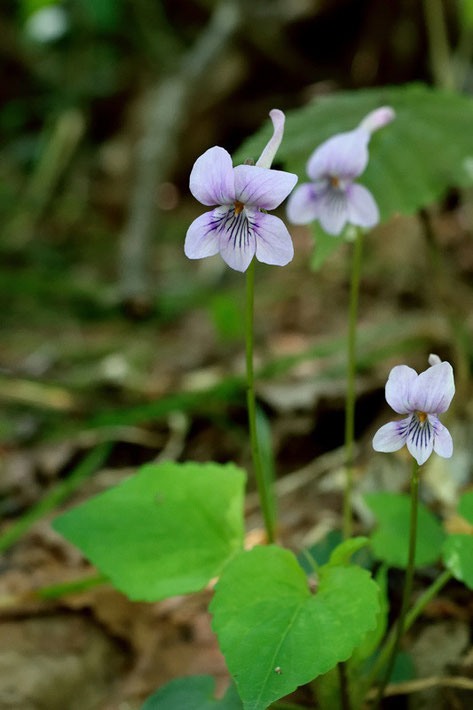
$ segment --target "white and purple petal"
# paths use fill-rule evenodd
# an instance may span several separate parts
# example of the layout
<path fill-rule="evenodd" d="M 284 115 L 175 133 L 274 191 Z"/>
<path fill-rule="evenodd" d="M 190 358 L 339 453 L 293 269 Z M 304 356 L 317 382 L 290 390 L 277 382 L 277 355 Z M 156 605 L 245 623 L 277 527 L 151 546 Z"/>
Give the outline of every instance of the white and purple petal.
<path fill-rule="evenodd" d="M 272 136 L 263 150 L 260 157 L 256 163 L 256 165 L 264 168 L 270 168 L 283 137 L 285 120 L 285 115 L 280 109 L 272 109 L 269 114 L 273 124 L 273 134 Z"/>
<path fill-rule="evenodd" d="M 434 451 L 440 456 L 446 458 L 451 458 L 453 451 L 453 442 L 449 431 L 440 421 L 435 415 L 429 415 L 428 418 L 433 428 L 434 434 Z"/>
<path fill-rule="evenodd" d="M 406 442 L 412 416 L 410 416 L 405 419 L 391 422 L 381 427 L 376 433 L 373 439 L 373 447 L 375 451 L 390 453 L 398 450 L 404 446 Z"/>
<path fill-rule="evenodd" d="M 268 264 L 283 266 L 290 262 L 295 254 L 291 237 L 284 223 L 278 217 L 260 212 L 256 212 L 251 219 L 256 238 L 256 258 L 261 262 Z"/>
<path fill-rule="evenodd" d="M 376 225 L 379 221 L 379 211 L 376 203 L 370 191 L 363 186 L 356 183 L 353 183 L 347 186 L 346 190 L 348 209 L 348 220 L 351 224 L 362 227 L 370 228 Z"/>
<path fill-rule="evenodd" d="M 307 175 L 314 180 L 322 178 L 333 177 L 352 180 L 359 176 L 365 169 L 368 161 L 368 144 L 370 135 L 366 130 L 358 128 L 351 131 L 335 135 L 326 141 L 314 151 L 307 164 Z"/>
<path fill-rule="evenodd" d="M 414 383 L 418 377 L 417 371 L 405 365 L 399 365 L 391 369 L 385 388 L 385 394 L 386 400 L 393 410 L 400 414 L 411 412 L 416 407 L 412 407 L 410 401 L 410 394 Z"/>
<path fill-rule="evenodd" d="M 199 259 L 217 254 L 219 250 L 219 229 L 224 222 L 229 208 L 215 208 L 217 209 L 205 213 L 194 220 L 188 228 L 185 240 L 184 251 L 187 257 L 191 259 Z"/>
<path fill-rule="evenodd" d="M 412 456 L 415 458 L 419 466 L 423 464 L 430 456 L 433 450 L 434 442 L 434 430 L 428 418 L 422 422 L 417 415 L 413 413 L 411 420 L 407 437 L 407 447 Z"/>
<path fill-rule="evenodd" d="M 234 168 L 235 190 L 236 200 L 251 207 L 257 207 L 269 210 L 275 209 L 287 197 L 294 187 L 298 179 L 297 175 L 284 171 L 270 169 L 257 166 L 241 165 Z"/>
<path fill-rule="evenodd" d="M 313 222 L 318 216 L 320 201 L 320 192 L 314 183 L 304 183 L 296 188 L 289 198 L 286 209 L 287 218 L 292 223 L 298 225 L 304 225 Z"/>
<path fill-rule="evenodd" d="M 228 213 L 227 219 L 219 231 L 219 251 L 226 264 L 235 270 L 243 272 L 246 271 L 255 254 L 255 236 L 251 221 L 249 220 L 245 209 L 241 210 L 237 215 L 236 211 L 231 209 Z"/>
<path fill-rule="evenodd" d="M 196 199 L 206 206 L 232 204 L 235 200 L 235 186 L 232 159 L 229 153 L 224 149 L 218 146 L 214 146 L 208 150 L 201 156 L 195 162 L 190 175 L 190 191 Z"/>
<path fill-rule="evenodd" d="M 452 366 L 446 360 L 430 367 L 419 375 L 417 379 L 413 384 L 410 394 L 410 399 L 412 408 L 424 412 L 434 414 L 445 412 L 448 408 L 454 395 L 455 391 L 453 372 Z"/>
<path fill-rule="evenodd" d="M 320 196 L 319 200 L 318 219 L 322 227 L 328 234 L 335 235 L 340 234 L 348 219 L 348 203 L 345 189 L 330 186 Z"/>

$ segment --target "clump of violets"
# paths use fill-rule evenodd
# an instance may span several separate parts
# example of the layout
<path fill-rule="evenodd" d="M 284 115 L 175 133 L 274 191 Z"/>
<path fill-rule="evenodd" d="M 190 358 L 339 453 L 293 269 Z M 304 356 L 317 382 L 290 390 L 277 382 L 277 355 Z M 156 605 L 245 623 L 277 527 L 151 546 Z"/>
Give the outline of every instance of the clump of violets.
<path fill-rule="evenodd" d="M 444 459 L 451 457 L 453 450 L 452 438 L 447 428 L 440 422 L 438 415 L 447 411 L 455 392 L 453 372 L 452 366 L 435 355 L 430 355 L 429 360 L 430 367 L 420 374 L 410 367 L 403 365 L 394 367 L 391 371 L 385 389 L 386 402 L 398 413 L 409 415 L 404 419 L 388 423 L 379 429 L 373 439 L 373 447 L 376 451 L 387 452 L 397 451 L 406 444 L 409 451 L 420 466 L 429 458 L 433 450 Z"/>
<path fill-rule="evenodd" d="M 339 235 L 347 223 L 364 228 L 371 228 L 379 222 L 379 209 L 370 191 L 354 181 L 364 172 L 368 162 L 368 145 L 372 133 L 392 121 L 395 115 L 392 107 L 381 107 L 367 115 L 354 130 L 335 135 L 320 145 L 313 153 L 307 162 L 307 173 L 312 182 L 302 184 L 293 192 L 287 206 L 287 218 L 294 224 L 307 224 L 318 219 L 322 227 L 328 234 Z"/>
<path fill-rule="evenodd" d="M 224 148 L 216 146 L 209 149 L 195 161 L 190 177 L 190 190 L 195 198 L 206 206 L 213 206 L 212 210 L 194 220 L 187 231 L 184 248 L 186 256 L 192 259 L 199 259 L 219 253 L 230 267 L 241 272 L 246 271 L 253 258 L 268 264 L 284 266 L 292 260 L 294 252 L 291 237 L 284 223 L 278 217 L 265 213 L 278 207 L 293 189 L 298 179 L 295 174 L 270 168 L 283 136 L 285 117 L 282 111 L 274 108 L 270 113 L 274 129 L 272 137 L 255 165 L 240 165 L 233 167 L 231 156 Z"/>

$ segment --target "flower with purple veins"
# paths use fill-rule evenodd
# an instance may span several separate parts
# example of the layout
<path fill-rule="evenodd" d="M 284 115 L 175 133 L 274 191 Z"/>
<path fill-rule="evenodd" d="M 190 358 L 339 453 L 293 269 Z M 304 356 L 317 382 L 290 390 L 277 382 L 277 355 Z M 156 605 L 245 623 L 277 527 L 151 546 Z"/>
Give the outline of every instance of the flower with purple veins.
<path fill-rule="evenodd" d="M 379 429 L 373 439 L 373 447 L 376 451 L 387 452 L 397 451 L 406 444 L 409 451 L 420 466 L 429 458 L 433 450 L 442 457 L 447 458 L 451 457 L 453 449 L 452 438 L 447 428 L 440 422 L 438 415 L 447 410 L 455 393 L 454 379 L 452 365 L 431 354 L 429 358 L 430 367 L 420 374 L 410 367 L 403 365 L 394 367 L 391 371 L 385 389 L 387 403 L 399 414 L 409 414 L 404 420 L 390 422 Z"/>
<path fill-rule="evenodd" d="M 296 175 L 284 171 L 269 169 L 283 136 L 285 117 L 282 111 L 274 108 L 270 113 L 274 129 L 273 135 L 255 165 L 240 165 L 233 167 L 231 156 L 225 149 L 217 146 L 210 148 L 195 162 L 190 177 L 190 189 L 194 197 L 204 205 L 216 207 L 194 220 L 187 231 L 184 248 L 186 256 L 192 259 L 202 258 L 220 253 L 225 262 L 233 269 L 245 272 L 254 256 L 261 262 L 283 266 L 292 260 L 294 252 L 291 237 L 284 223 L 278 217 L 265 213 L 278 207 L 293 189 L 298 179 Z"/>
<path fill-rule="evenodd" d="M 381 107 L 367 115 L 355 130 L 335 135 L 320 145 L 313 153 L 307 162 L 307 173 L 312 182 L 300 185 L 291 196 L 287 206 L 287 218 L 294 224 L 307 224 L 317 219 L 326 232 L 333 235 L 339 235 L 346 223 L 367 228 L 373 227 L 379 220 L 379 213 L 377 205 L 370 191 L 354 181 L 366 168 L 368 161 L 368 144 L 372 133 L 393 120 L 395 114 L 391 107 Z"/>

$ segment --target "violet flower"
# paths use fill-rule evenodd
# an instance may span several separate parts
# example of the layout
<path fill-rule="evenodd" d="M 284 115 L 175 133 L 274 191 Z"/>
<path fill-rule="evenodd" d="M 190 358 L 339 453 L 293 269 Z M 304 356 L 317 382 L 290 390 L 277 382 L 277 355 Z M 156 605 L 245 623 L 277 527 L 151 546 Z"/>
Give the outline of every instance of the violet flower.
<path fill-rule="evenodd" d="M 287 206 L 287 218 L 294 224 L 307 224 L 317 219 L 328 234 L 339 235 L 346 223 L 367 228 L 373 227 L 379 220 L 379 210 L 371 192 L 365 187 L 353 181 L 362 174 L 368 163 L 368 145 L 372 132 L 392 121 L 395 114 L 391 107 L 381 107 L 367 115 L 355 130 L 335 135 L 320 145 L 313 153 L 307 162 L 307 173 L 312 182 L 300 185 L 291 196 Z"/>
<path fill-rule="evenodd" d="M 455 390 L 452 365 L 445 361 L 441 362 L 437 355 L 430 355 L 429 359 L 430 367 L 419 375 L 414 369 L 404 365 L 394 367 L 391 371 L 385 389 L 386 400 L 398 414 L 408 414 L 408 418 L 388 423 L 379 429 L 373 439 L 373 447 L 376 451 L 387 452 L 397 451 L 406 444 L 409 451 L 421 466 L 429 457 L 433 450 L 442 457 L 447 458 L 451 457 L 453 449 L 452 439 L 448 429 L 438 420 L 438 415 L 446 411 L 451 403 Z"/>
<path fill-rule="evenodd" d="M 291 237 L 285 225 L 279 218 L 262 211 L 276 209 L 289 194 L 297 182 L 297 176 L 291 173 L 269 169 L 282 139 L 285 117 L 282 111 L 274 108 L 270 113 L 274 128 L 273 135 L 255 165 L 240 165 L 233 167 L 230 154 L 223 148 L 216 146 L 209 149 L 195 161 L 190 177 L 190 189 L 194 197 L 206 206 L 217 206 L 194 220 L 187 231 L 184 248 L 187 257 L 194 259 L 220 254 L 226 263 L 233 269 L 245 272 L 254 256 L 261 262 L 283 266 L 292 260 L 294 252 Z"/>

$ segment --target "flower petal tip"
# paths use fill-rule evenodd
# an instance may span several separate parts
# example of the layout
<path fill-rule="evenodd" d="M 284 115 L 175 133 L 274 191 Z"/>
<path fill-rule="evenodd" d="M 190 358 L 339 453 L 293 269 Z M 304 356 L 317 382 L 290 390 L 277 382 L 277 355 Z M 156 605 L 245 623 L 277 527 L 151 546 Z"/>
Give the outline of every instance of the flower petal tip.
<path fill-rule="evenodd" d="M 430 366 L 434 366 L 441 363 L 442 362 L 439 356 L 433 353 L 431 353 L 430 355 L 429 353 L 428 361 Z"/>
<path fill-rule="evenodd" d="M 393 108 L 389 106 L 383 106 L 369 113 L 361 122 L 359 127 L 371 134 L 375 131 L 383 127 L 393 121 L 395 117 L 395 112 Z"/>
<path fill-rule="evenodd" d="M 269 113 L 269 115 L 273 124 L 273 134 L 272 136 L 263 150 L 256 164 L 258 167 L 270 168 L 283 137 L 285 121 L 285 115 L 280 109 L 272 109 Z"/>

